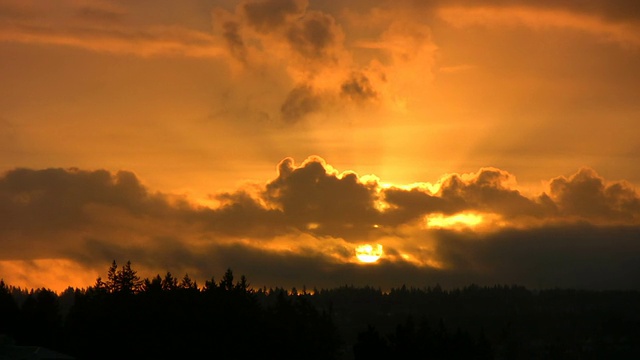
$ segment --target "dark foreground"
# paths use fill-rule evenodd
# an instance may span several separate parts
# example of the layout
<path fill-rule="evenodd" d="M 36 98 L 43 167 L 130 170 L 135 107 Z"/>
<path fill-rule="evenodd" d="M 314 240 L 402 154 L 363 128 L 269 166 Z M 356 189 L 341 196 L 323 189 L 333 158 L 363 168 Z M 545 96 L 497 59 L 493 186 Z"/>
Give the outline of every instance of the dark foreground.
<path fill-rule="evenodd" d="M 226 359 L 247 358 L 361 359 L 640 359 L 640 293 L 636 291 L 586 291 L 563 289 L 533 291 L 517 286 L 469 287 L 445 291 L 438 286 L 419 289 L 402 287 L 386 293 L 370 287 L 343 287 L 319 290 L 250 289 L 244 277 L 236 281 L 229 269 L 218 283 L 213 278 L 200 287 L 187 276 L 179 280 L 168 274 L 140 281 L 128 263 L 119 270 L 114 263 L 105 282 L 98 278 L 95 286 L 84 289 L 68 289 L 60 295 L 46 289 L 24 290 L 0 283 L 0 359 L 10 358 L 9 352 L 36 346 L 77 359 Z"/>

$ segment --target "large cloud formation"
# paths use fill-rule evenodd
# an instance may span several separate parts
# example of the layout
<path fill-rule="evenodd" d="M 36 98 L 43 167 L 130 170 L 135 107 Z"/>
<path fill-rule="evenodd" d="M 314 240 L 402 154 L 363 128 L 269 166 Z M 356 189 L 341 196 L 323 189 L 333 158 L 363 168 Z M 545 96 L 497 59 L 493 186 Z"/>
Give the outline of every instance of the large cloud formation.
<path fill-rule="evenodd" d="M 438 282 L 445 286 L 458 286 L 470 283 L 517 283 L 533 287 L 630 288 L 640 287 L 640 267 L 634 257 L 640 249 L 640 197 L 629 183 L 604 181 L 593 169 L 579 169 L 573 176 L 550 179 L 548 191 L 531 198 L 519 193 L 514 175 L 497 168 L 483 168 L 472 174 L 449 174 L 434 182 L 403 186 L 383 185 L 375 176 L 337 170 L 316 155 L 296 164 L 292 158 L 284 158 L 278 165 L 275 179 L 231 192 L 215 194 L 219 206 L 201 206 L 179 196 L 151 191 L 131 172 L 88 171 L 77 169 L 13 169 L 0 177 L 0 239 L 2 246 L 0 265 L 5 280 L 37 285 L 42 264 L 53 267 L 61 261 L 97 275 L 113 260 L 130 260 L 149 276 L 166 271 L 187 272 L 201 281 L 230 267 L 247 275 L 255 286 L 288 286 L 327 287 L 348 284 L 365 284 L 389 288 L 406 284 L 422 286 Z M 362 243 L 378 243 L 384 246 L 384 256 L 375 264 L 361 264 L 355 258 L 354 248 Z"/>

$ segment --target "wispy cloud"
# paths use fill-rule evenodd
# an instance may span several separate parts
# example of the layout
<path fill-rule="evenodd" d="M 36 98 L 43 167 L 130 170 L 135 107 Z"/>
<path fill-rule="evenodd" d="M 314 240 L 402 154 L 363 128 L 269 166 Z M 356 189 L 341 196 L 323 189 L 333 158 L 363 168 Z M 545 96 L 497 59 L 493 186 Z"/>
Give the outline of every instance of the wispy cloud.
<path fill-rule="evenodd" d="M 640 25 L 636 22 L 617 22 L 594 14 L 571 11 L 563 9 L 553 9 L 517 6 L 508 7 L 486 6 L 469 7 L 458 6 L 442 7 L 438 13 L 444 20 L 456 26 L 464 27 L 475 26 L 522 26 L 541 31 L 550 31 L 560 29 L 579 31 L 593 36 L 603 41 L 609 41 L 617 43 L 623 46 L 634 47 L 640 46 Z"/>

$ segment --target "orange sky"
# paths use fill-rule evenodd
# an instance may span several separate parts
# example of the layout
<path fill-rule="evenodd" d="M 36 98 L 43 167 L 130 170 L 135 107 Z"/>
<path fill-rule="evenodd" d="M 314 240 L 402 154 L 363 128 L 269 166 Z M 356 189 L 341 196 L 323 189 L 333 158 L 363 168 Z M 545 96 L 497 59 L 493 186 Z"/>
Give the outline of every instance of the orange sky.
<path fill-rule="evenodd" d="M 129 259 L 142 276 L 188 273 L 202 283 L 230 267 L 257 286 L 324 287 L 348 284 L 380 286 L 518 283 L 533 287 L 639 288 L 640 270 L 634 256 L 640 249 L 640 60 L 640 7 L 636 1 L 493 1 L 311 1 L 299 0 L 212 1 L 0 0 L 0 278 L 15 286 L 54 288 L 89 286 L 115 260 L 123 264 Z M 362 244 L 384 249 L 378 261 L 363 264 L 355 255 Z"/>

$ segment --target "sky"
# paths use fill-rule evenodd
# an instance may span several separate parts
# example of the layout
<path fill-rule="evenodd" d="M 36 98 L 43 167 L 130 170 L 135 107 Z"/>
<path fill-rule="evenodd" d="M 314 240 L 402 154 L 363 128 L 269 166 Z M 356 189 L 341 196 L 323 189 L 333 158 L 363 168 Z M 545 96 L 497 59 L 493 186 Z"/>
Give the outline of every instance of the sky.
<path fill-rule="evenodd" d="M 203 286 L 205 280 L 220 279 L 227 268 L 246 276 L 252 287 L 327 288 L 348 285 L 380 288 L 517 284 L 532 288 L 639 289 L 640 281 L 640 6 L 636 0 L 552 1 L 517 0 L 345 1 L 289 0 L 139 0 L 0 0 L 0 278 L 13 286 L 54 289 L 91 286 L 115 260 L 120 266 L 129 260 L 142 278 L 170 272 L 179 278 L 186 274 Z"/>

